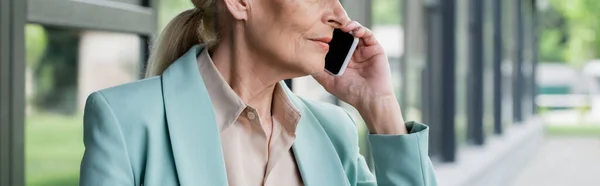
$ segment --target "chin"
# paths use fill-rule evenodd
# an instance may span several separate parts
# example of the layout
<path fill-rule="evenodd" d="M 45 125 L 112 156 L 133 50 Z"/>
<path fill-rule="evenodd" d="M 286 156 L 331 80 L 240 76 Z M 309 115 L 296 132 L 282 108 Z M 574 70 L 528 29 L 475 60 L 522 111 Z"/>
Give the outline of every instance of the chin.
<path fill-rule="evenodd" d="M 304 53 L 300 55 L 295 55 L 298 56 L 302 56 L 302 57 L 294 62 L 290 63 L 292 64 L 292 68 L 294 68 L 297 74 L 297 75 L 302 76 L 310 75 L 322 72 L 324 70 L 325 66 L 325 54 L 320 54 L 314 53 L 310 52 L 312 53 Z"/>
<path fill-rule="evenodd" d="M 325 66 L 325 61 L 323 56 L 323 58 L 319 57 L 314 57 L 316 58 L 311 58 L 307 59 L 302 63 L 304 67 L 303 68 L 306 74 L 309 75 L 313 74 L 318 73 L 324 70 Z"/>

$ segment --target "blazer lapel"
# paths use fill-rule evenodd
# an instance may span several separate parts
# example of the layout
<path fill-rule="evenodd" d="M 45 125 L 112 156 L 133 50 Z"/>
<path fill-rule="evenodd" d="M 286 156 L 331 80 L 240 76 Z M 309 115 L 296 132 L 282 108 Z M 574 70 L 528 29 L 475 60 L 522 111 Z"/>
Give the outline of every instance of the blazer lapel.
<path fill-rule="evenodd" d="M 197 62 L 197 55 L 205 48 L 202 44 L 193 47 L 184 55 L 173 63 L 162 75 L 163 95 L 167 122 L 175 164 L 180 185 L 211 185 L 220 186 L 227 185 L 227 177 L 219 133 L 213 108 L 210 98 L 198 69 Z M 287 95 L 295 106 L 299 109 L 302 115 L 296 130 L 296 140 L 292 147 L 304 184 L 308 186 L 315 185 L 348 185 L 347 179 L 344 172 L 343 167 L 333 145 L 317 119 L 301 100 L 281 81 Z"/>
<path fill-rule="evenodd" d="M 349 184 L 346 177 L 339 157 L 333 145 L 324 130 L 319 123 L 319 121 L 306 106 L 305 103 L 292 92 L 282 80 L 281 85 L 286 88 L 286 93 L 292 102 L 301 113 L 301 117 L 296 130 L 296 140 L 292 147 L 304 184 L 308 186 L 319 185 L 333 185 L 340 186 Z"/>
<path fill-rule="evenodd" d="M 226 173 L 219 133 L 212 104 L 197 65 L 197 55 L 205 46 L 198 45 L 193 47 L 185 54 L 171 65 L 162 75 L 163 92 L 166 117 L 170 138 L 174 160 L 180 185 L 214 185 L 216 186 L 227 185 Z"/>

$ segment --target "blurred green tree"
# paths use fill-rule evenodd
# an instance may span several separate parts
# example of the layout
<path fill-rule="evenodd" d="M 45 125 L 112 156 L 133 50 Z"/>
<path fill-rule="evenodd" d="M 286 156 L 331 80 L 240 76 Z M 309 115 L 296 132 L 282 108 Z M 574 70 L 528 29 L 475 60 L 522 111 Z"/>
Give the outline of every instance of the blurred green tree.
<path fill-rule="evenodd" d="M 568 29 L 565 16 L 554 7 L 550 6 L 540 10 L 539 13 L 538 26 L 539 24 L 539 57 L 542 62 L 557 62 L 562 63 L 566 62 L 565 56 L 566 44 L 567 46 Z"/>
<path fill-rule="evenodd" d="M 40 59 L 46 48 L 47 42 L 46 34 L 44 29 L 41 25 L 33 24 L 28 24 L 25 29 L 26 33 L 26 38 L 25 36 L 26 44 L 26 63 L 29 68 L 35 69 L 38 65 Z"/>
<path fill-rule="evenodd" d="M 575 66 L 582 67 L 587 61 L 600 57 L 600 1 L 596 0 L 551 0 L 551 5 L 563 15 L 566 21 L 567 33 L 567 37 L 565 53 L 565 60 Z M 551 39 L 557 36 L 547 36 Z"/>
<path fill-rule="evenodd" d="M 65 114 L 74 114 L 77 110 L 78 63 L 78 52 L 80 36 L 78 30 L 48 26 L 44 27 L 47 43 L 40 58 L 32 67 L 34 74 L 34 86 L 35 92 L 33 100 L 34 107 L 50 112 Z M 30 59 L 35 57 L 26 57 Z"/>
<path fill-rule="evenodd" d="M 78 31 L 62 28 L 32 24 L 28 24 L 25 29 L 26 33 L 26 64 L 33 74 L 32 78 L 33 88 L 33 94 L 30 98 L 31 104 L 34 108 L 51 112 L 66 114 L 72 114 L 76 112 L 77 108 L 76 100 L 77 90 L 77 81 L 78 67 L 77 63 L 79 40 Z"/>
<path fill-rule="evenodd" d="M 402 24 L 402 5 L 402 0 L 373 0 L 372 10 L 373 20 L 373 25 L 397 25 Z"/>
<path fill-rule="evenodd" d="M 158 11 L 158 17 L 159 33 L 175 16 L 182 12 L 186 10 L 194 7 L 191 1 L 192 0 L 161 0 L 160 2 L 159 0 Z"/>

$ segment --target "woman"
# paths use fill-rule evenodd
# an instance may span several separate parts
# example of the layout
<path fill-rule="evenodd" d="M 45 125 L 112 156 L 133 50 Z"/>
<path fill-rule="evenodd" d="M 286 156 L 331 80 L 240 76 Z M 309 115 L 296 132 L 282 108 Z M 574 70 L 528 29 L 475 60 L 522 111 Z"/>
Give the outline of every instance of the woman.
<path fill-rule="evenodd" d="M 210 186 L 231 185 L 324 185 L 328 186 L 353 185 L 437 185 L 427 150 L 428 128 L 422 124 L 403 121 L 400 108 L 392 90 L 390 71 L 386 55 L 370 30 L 349 19 L 338 0 L 191 0 L 196 8 L 180 13 L 166 28 L 152 55 L 147 71 L 147 79 L 93 93 L 87 100 L 84 119 L 84 141 L 86 148 L 81 167 L 81 185 L 161 185 L 206 185 Z M 369 139 L 374 160 L 376 176 L 372 175 L 358 149 L 357 131 L 351 117 L 341 108 L 328 104 L 310 101 L 296 95 L 288 89 L 282 80 L 311 74 L 326 90 L 355 107 L 366 121 L 370 134 Z M 351 33 L 361 41 L 345 74 L 337 78 L 324 72 L 324 59 L 335 27 Z"/>

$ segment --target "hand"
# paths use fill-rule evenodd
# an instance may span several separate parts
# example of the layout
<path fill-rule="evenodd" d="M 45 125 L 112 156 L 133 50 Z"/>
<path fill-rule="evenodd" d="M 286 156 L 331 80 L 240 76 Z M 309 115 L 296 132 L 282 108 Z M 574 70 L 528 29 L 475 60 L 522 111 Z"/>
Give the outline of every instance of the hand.
<path fill-rule="evenodd" d="M 376 39 L 372 31 L 355 21 L 352 21 L 340 30 L 347 32 L 352 32 L 355 37 L 359 38 L 359 43 L 345 72 L 342 76 L 333 76 L 325 71 L 312 75 L 326 90 L 343 101 L 348 103 L 356 108 L 367 123 L 370 132 L 375 133 L 401 134 L 406 133 L 406 129 L 401 114 L 400 108 L 396 99 L 391 81 L 391 74 L 388 59 L 383 48 Z"/>

